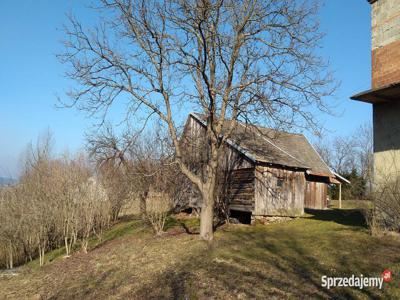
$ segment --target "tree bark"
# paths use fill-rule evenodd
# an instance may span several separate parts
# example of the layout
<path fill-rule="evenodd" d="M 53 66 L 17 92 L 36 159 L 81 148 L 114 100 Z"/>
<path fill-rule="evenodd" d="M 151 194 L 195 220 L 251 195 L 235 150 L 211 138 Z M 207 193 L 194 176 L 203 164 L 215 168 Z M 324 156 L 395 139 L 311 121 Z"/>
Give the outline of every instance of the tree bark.
<path fill-rule="evenodd" d="M 213 226 L 214 214 L 215 194 L 216 186 L 217 166 L 217 162 L 215 159 L 211 164 L 207 173 L 208 177 L 207 183 L 203 187 L 202 192 L 202 196 L 203 200 L 200 217 L 200 237 L 205 240 L 210 241 L 213 239 L 213 234 L 214 230 Z"/>
<path fill-rule="evenodd" d="M 200 235 L 202 239 L 210 241 L 213 239 L 213 228 L 214 208 L 213 201 L 209 201 L 207 197 L 203 196 L 203 205 L 201 210 L 200 219 Z"/>
<path fill-rule="evenodd" d="M 66 256 L 69 256 L 70 254 L 70 249 L 68 241 L 68 237 L 66 235 L 64 239 L 65 244 Z"/>
<path fill-rule="evenodd" d="M 147 222 L 147 212 L 146 201 L 148 194 L 148 190 L 145 191 L 140 193 L 139 196 L 139 208 L 141 216 L 143 222 Z"/>

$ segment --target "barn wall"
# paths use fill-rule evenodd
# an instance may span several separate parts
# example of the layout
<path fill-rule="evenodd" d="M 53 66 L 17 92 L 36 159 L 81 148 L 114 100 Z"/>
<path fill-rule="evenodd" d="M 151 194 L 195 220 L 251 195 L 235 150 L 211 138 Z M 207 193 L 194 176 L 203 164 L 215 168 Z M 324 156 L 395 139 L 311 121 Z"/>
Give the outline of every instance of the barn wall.
<path fill-rule="evenodd" d="M 230 209 L 233 210 L 252 212 L 254 209 L 255 173 L 255 168 L 244 168 L 242 169 L 236 169 L 231 171 L 227 183 L 227 188 L 226 199 Z"/>
<path fill-rule="evenodd" d="M 324 209 L 328 206 L 327 199 L 327 193 L 328 187 L 326 183 L 322 182 L 311 181 L 307 181 L 306 183 L 305 198 L 305 205 L 304 203 L 305 208 L 318 209 Z"/>
<path fill-rule="evenodd" d="M 262 166 L 257 166 L 255 170 L 255 206 L 253 214 L 256 216 L 258 215 L 289 216 L 298 216 L 304 214 L 304 203 L 305 177 L 304 172 L 281 168 L 277 168 Z M 280 182 L 282 186 L 278 186 Z"/>
<path fill-rule="evenodd" d="M 185 157 L 192 162 L 193 168 L 197 169 L 204 165 L 208 160 L 208 151 L 206 151 L 205 128 L 197 120 L 192 117 L 189 117 L 184 130 L 184 147 Z M 225 145 L 223 151 L 220 161 L 221 168 L 230 170 L 244 168 L 253 168 L 253 163 L 236 150 L 229 146 Z"/>
<path fill-rule="evenodd" d="M 254 177 L 254 166 L 252 162 L 236 150 L 229 146 L 225 145 L 219 160 L 220 167 L 221 171 L 218 175 L 218 181 L 223 185 L 218 192 L 221 193 L 225 200 L 231 202 L 233 209 L 244 211 L 252 211 L 254 204 L 254 179 L 252 184 L 249 176 Z M 208 157 L 207 145 L 205 139 L 205 128 L 194 118 L 190 117 L 186 123 L 182 140 L 185 159 L 191 170 L 205 177 L 205 168 Z M 201 207 L 201 195 L 197 192 L 194 189 L 190 196 L 189 205 L 193 207 Z"/>

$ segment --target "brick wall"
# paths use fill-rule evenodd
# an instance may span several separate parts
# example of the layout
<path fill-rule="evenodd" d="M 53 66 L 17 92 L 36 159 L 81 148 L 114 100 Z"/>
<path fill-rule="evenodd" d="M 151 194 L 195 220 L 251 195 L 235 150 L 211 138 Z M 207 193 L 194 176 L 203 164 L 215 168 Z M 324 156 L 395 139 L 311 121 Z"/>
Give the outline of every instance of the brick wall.
<path fill-rule="evenodd" d="M 400 0 L 378 0 L 372 4 L 372 83 L 372 87 L 375 88 L 381 87 L 393 83 L 400 82 Z"/>
<path fill-rule="evenodd" d="M 393 42 L 380 48 L 372 49 L 372 87 L 375 88 L 381 87 L 387 85 L 391 83 L 400 82 L 400 39 L 399 41 Z"/>

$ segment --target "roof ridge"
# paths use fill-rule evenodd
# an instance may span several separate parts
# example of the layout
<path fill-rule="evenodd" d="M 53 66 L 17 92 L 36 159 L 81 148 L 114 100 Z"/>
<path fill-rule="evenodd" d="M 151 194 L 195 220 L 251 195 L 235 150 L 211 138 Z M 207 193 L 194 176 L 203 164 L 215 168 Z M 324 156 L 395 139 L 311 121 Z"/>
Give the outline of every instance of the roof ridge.
<path fill-rule="evenodd" d="M 306 142 L 311 146 L 314 151 L 318 156 L 323 163 L 331 173 L 334 173 L 324 160 L 319 153 L 315 148 L 312 143 L 309 142 L 307 138 L 303 135 L 302 135 Z"/>
<path fill-rule="evenodd" d="M 261 126 L 263 125 L 248 124 L 244 122 L 237 120 L 233 120 L 234 121 L 239 124 L 246 125 L 244 126 L 250 125 L 250 126 L 262 129 L 272 130 L 278 133 L 282 133 L 290 135 L 299 136 L 303 136 L 305 135 L 301 133 L 297 133 L 289 132 L 284 130 L 276 129 L 271 127 Z M 206 116 L 205 115 L 200 113 L 195 112 L 191 112 L 188 114 L 193 115 L 194 115 L 198 118 L 201 119 L 202 116 Z M 227 121 L 232 121 L 232 120 L 226 119 L 224 120 Z"/>
<path fill-rule="evenodd" d="M 226 143 L 244 155 L 249 159 L 254 162 L 256 162 L 257 161 L 255 157 L 242 147 L 229 138 L 228 137 L 225 141 Z M 204 120 L 201 120 L 201 119 L 198 114 L 192 112 L 188 114 L 191 115 L 193 117 L 204 126 L 206 126 L 206 124 Z"/>
<path fill-rule="evenodd" d="M 299 136 L 303 136 L 303 134 L 301 133 L 294 133 L 282 130 L 279 130 L 271 127 L 267 127 L 260 125 L 248 124 L 249 125 L 260 129 L 265 129 L 274 131 L 278 133 L 282 133 L 290 135 Z M 247 123 L 242 122 L 240 121 L 236 121 L 240 124 L 242 124 L 247 125 Z"/>
<path fill-rule="evenodd" d="M 305 162 L 300 160 L 291 154 L 284 150 L 268 139 L 264 136 L 257 132 L 255 133 L 259 135 L 259 136 L 267 142 L 275 147 L 282 152 L 299 162 L 308 168 L 310 168 Z M 244 127 L 246 126 L 241 123 L 242 122 L 237 122 Z"/>

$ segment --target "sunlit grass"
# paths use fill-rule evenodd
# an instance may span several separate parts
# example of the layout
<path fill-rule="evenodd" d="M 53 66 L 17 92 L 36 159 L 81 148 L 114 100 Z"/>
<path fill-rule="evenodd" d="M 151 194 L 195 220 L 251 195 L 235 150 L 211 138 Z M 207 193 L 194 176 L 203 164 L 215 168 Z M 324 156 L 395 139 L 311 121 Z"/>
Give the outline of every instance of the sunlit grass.
<path fill-rule="evenodd" d="M 142 229 L 149 232 L 148 228 L 143 227 L 143 222 L 137 217 L 130 217 L 122 220 L 113 225 L 110 229 L 106 230 L 101 236 L 93 236 L 89 239 L 88 248 L 89 251 L 94 248 L 98 247 L 107 242 L 116 239 L 121 238 L 127 235 L 133 234 L 134 232 L 138 233 L 139 229 Z M 64 258 L 66 254 L 64 245 L 59 247 L 59 248 L 46 252 L 44 259 L 45 264 L 52 262 L 61 258 Z M 39 262 L 39 257 L 25 264 L 28 268 L 36 269 L 40 267 Z M 79 251 L 81 247 L 79 242 L 72 247 L 72 253 Z"/>
<path fill-rule="evenodd" d="M 400 252 L 400 240 L 392 236 L 370 237 L 361 211 L 353 209 L 308 210 L 306 216 L 277 223 L 249 225 L 225 225 L 218 228 L 212 244 L 202 242 L 198 236 L 199 219 L 182 214 L 168 217 L 165 228 L 167 234 L 157 236 L 137 218 L 123 220 L 104 233 L 102 241 L 91 240 L 89 255 L 75 255 L 63 261 L 58 260 L 64 253 L 48 253 L 47 268 L 31 269 L 27 273 L 2 282 L 5 288 L 5 295 L 14 298 L 27 298 L 38 291 L 46 298 L 82 298 L 101 299 L 113 296 L 123 299 L 171 298 L 182 299 L 217 299 L 314 298 L 363 299 L 377 298 L 398 299 L 400 295 Z M 374 289 L 336 288 L 328 290 L 321 287 L 321 276 L 349 276 L 353 275 L 379 276 L 384 269 L 392 269 L 394 281 L 386 284 L 383 290 Z M 46 278 L 52 278 L 51 284 L 44 284 Z M 191 230 L 189 235 L 184 228 Z"/>
<path fill-rule="evenodd" d="M 342 200 L 342 209 L 369 209 L 373 208 L 373 204 L 371 201 L 367 200 Z M 329 208 L 339 208 L 339 200 L 331 200 L 329 203 Z"/>

